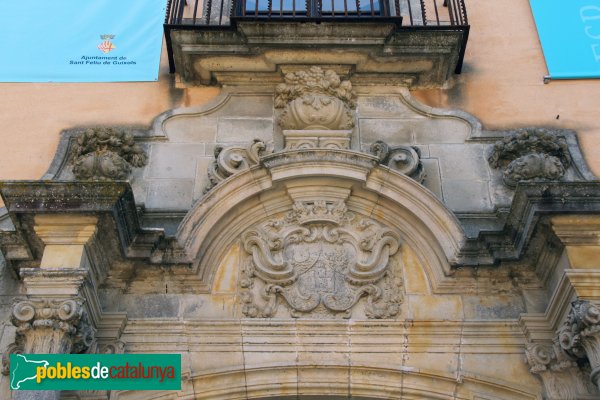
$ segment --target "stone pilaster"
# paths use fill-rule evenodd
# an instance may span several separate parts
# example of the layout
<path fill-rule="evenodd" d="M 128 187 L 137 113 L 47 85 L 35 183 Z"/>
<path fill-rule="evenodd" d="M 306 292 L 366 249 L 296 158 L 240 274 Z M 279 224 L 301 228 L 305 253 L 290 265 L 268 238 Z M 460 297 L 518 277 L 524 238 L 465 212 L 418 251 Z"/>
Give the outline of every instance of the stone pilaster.
<path fill-rule="evenodd" d="M 19 352 L 48 354 L 79 353 L 88 349 L 94 343 L 95 327 L 90 318 L 90 301 L 96 301 L 95 294 L 90 299 L 90 274 L 90 263 L 85 246 L 92 238 L 96 231 L 97 218 L 90 216 L 66 215 L 36 215 L 34 230 L 45 246 L 39 268 L 22 268 L 20 272 L 25 290 L 25 298 L 17 300 L 12 309 L 11 321 L 17 328 L 15 341 Z M 60 398 L 60 392 L 46 391 L 16 391 L 12 394 L 16 400 L 35 399 L 53 400 Z"/>

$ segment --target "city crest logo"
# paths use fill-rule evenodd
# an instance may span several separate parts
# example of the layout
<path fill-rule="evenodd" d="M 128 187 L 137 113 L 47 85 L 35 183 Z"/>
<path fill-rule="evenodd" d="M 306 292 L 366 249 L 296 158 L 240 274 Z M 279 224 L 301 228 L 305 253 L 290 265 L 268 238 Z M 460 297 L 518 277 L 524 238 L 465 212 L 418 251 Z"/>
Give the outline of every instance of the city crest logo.
<path fill-rule="evenodd" d="M 115 38 L 115 35 L 108 34 L 99 35 L 102 42 L 97 46 L 99 50 L 106 54 L 115 49 L 117 47 L 110 41 Z"/>
<path fill-rule="evenodd" d="M 181 356 L 177 354 L 10 354 L 10 390 L 181 390 Z"/>

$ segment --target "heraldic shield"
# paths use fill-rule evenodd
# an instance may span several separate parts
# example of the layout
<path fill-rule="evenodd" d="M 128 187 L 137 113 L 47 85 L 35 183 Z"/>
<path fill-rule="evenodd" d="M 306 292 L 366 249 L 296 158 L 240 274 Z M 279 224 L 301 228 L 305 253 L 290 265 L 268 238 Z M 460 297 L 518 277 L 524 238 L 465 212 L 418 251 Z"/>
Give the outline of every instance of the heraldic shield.
<path fill-rule="evenodd" d="M 400 239 L 394 231 L 368 218 L 359 217 L 348 211 L 343 201 L 331 202 L 320 200 L 312 202 L 296 202 L 290 212 L 282 218 L 271 220 L 242 234 L 243 247 L 248 255 L 244 261 L 240 283 L 241 288 L 242 310 L 246 317 L 275 317 L 282 298 L 294 317 L 305 317 L 311 314 L 350 317 L 353 308 L 362 297 L 366 297 L 365 315 L 370 318 L 391 318 L 399 313 L 402 296 L 402 285 L 401 272 L 394 265 L 393 257 L 400 249 Z"/>

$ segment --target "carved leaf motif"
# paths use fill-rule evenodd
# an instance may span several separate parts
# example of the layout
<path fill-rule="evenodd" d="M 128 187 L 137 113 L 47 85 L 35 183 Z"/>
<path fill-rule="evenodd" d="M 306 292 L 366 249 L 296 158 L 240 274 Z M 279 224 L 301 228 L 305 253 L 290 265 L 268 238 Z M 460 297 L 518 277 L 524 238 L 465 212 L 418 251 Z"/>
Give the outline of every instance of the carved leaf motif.
<path fill-rule="evenodd" d="M 572 160 L 565 137 L 556 131 L 540 128 L 528 128 L 513 131 L 502 140 L 495 143 L 487 160 L 493 168 L 503 168 L 503 175 L 504 183 L 510 187 L 515 187 L 518 182 L 533 180 L 560 180 L 571 164 Z"/>
<path fill-rule="evenodd" d="M 78 136 L 73 143 L 71 149 L 73 172 L 76 178 L 82 180 L 123 180 L 128 177 L 133 167 L 142 167 L 146 165 L 147 157 L 145 152 L 135 141 L 133 135 L 124 131 L 112 128 L 93 128 L 87 130 Z"/>

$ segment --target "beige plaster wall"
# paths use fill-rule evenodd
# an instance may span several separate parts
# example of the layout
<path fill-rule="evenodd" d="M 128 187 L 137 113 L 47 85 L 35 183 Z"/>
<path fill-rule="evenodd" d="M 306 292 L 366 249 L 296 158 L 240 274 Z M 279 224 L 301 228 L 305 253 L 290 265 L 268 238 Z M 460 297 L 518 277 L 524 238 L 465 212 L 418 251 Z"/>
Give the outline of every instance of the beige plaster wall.
<path fill-rule="evenodd" d="M 543 84 L 543 76 L 548 74 L 536 28 L 528 0 L 479 1 L 475 0 L 466 0 L 467 9 L 471 28 L 462 75 L 456 76 L 453 88 L 442 90 L 415 91 L 413 95 L 426 104 L 437 107 L 460 108 L 477 116 L 488 130 L 536 125 L 573 129 L 578 132 L 584 154 L 593 172 L 600 176 L 600 80 L 553 81 L 548 84 Z"/>

